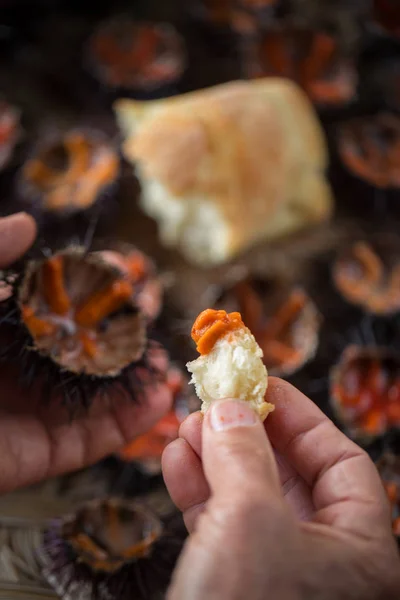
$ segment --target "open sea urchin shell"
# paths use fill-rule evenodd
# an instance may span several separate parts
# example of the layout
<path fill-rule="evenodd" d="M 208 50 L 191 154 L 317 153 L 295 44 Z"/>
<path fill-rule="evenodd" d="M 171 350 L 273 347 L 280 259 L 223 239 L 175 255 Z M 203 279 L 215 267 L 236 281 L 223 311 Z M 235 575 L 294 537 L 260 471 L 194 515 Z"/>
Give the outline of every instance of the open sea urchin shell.
<path fill-rule="evenodd" d="M 399 173 L 400 161 L 400 119 L 397 115 L 387 112 L 383 112 L 373 116 L 357 117 L 341 124 L 338 130 L 338 150 L 341 158 L 347 169 L 355 176 L 380 189 L 396 189 L 400 187 L 400 177 Z"/>
<path fill-rule="evenodd" d="M 287 376 L 296 372 L 314 356 L 317 349 L 319 340 L 320 316 L 314 303 L 304 290 L 297 288 L 282 290 L 275 290 L 271 288 L 264 282 L 257 280 L 244 280 L 237 283 L 222 296 L 218 302 L 218 306 L 230 311 L 239 311 L 242 315 L 243 320 L 252 332 L 263 352 L 263 360 L 270 374 Z"/>
<path fill-rule="evenodd" d="M 176 539 L 156 515 L 142 505 L 116 499 L 89 501 L 76 513 L 56 522 L 44 535 L 44 543 L 40 553 L 44 574 L 48 582 L 64 600 L 138 600 L 157 600 L 165 591 L 183 543 Z"/>
<path fill-rule="evenodd" d="M 349 434 L 355 439 L 369 441 L 382 435 L 391 429 L 400 426 L 400 356 L 389 348 L 373 346 L 361 346 L 351 345 L 345 349 L 337 365 L 331 370 L 330 379 L 330 397 L 333 408 L 338 418 L 344 425 Z"/>
<path fill-rule="evenodd" d="M 186 51 L 184 41 L 172 25 L 165 23 L 139 22 L 128 17 L 120 17 L 102 23 L 88 40 L 87 53 L 88 66 L 96 78 L 105 86 L 110 89 L 118 89 L 144 91 L 151 91 L 174 83 L 179 80 L 186 66 Z"/>
<path fill-rule="evenodd" d="M 377 315 L 389 315 L 400 311 L 400 277 L 399 240 L 392 240 L 389 236 L 371 244 L 364 241 L 357 242 L 343 252 L 337 259 L 333 268 L 333 278 L 337 289 L 347 301 L 360 306 L 370 313 Z"/>
<path fill-rule="evenodd" d="M 56 216 L 68 216 L 72 214 L 87 211 L 92 208 L 117 181 L 120 169 L 118 152 L 108 140 L 100 132 L 72 129 L 42 142 L 22 167 L 19 178 L 19 190 L 24 200 L 32 206 L 33 210 L 50 214 Z"/>
<path fill-rule="evenodd" d="M 71 400 L 71 395 L 76 396 L 84 405 L 89 403 L 93 393 L 105 386 L 120 384 L 130 396 L 135 395 L 134 388 L 149 379 L 145 374 L 150 372 L 156 378 L 156 371 L 149 366 L 147 352 L 149 348 L 145 319 L 135 304 L 132 284 L 114 267 L 101 259 L 97 253 L 87 253 L 83 248 L 69 248 L 43 260 L 28 262 L 25 271 L 14 284 L 14 294 L 1 305 L 4 311 L 3 320 L 7 338 L 11 340 L 9 346 L 5 346 L 4 360 L 16 360 L 28 385 L 41 375 L 51 394 L 58 389 L 67 401 Z M 38 367 L 42 367 L 42 373 L 38 373 Z"/>
<path fill-rule="evenodd" d="M 300 85 L 306 92 L 312 101 L 321 106 L 339 106 L 354 100 L 358 78 L 353 60 L 343 56 L 337 39 L 326 32 L 294 26 L 289 23 L 283 23 L 266 29 L 255 41 L 244 60 L 246 75 L 253 77 L 264 77 L 268 75 L 284 77 L 291 79 Z"/>

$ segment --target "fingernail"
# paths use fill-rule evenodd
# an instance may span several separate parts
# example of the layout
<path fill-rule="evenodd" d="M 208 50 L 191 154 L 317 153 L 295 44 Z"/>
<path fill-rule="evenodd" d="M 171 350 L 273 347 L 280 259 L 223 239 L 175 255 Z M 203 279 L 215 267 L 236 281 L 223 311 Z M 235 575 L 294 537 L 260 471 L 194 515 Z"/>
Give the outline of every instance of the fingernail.
<path fill-rule="evenodd" d="M 254 425 L 257 420 L 256 414 L 248 403 L 240 400 L 229 399 L 227 400 L 219 401 L 211 405 L 210 418 L 210 423 L 213 430 L 218 431 L 222 431 L 236 427 L 241 427 Z"/>

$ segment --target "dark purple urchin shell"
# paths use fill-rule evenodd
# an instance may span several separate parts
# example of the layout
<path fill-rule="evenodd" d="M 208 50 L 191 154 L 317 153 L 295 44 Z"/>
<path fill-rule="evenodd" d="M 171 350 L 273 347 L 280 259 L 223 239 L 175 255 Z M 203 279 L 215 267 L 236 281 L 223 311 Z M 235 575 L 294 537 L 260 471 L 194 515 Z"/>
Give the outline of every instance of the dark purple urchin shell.
<path fill-rule="evenodd" d="M 48 582 L 64 600 L 150 600 L 158 598 L 167 589 L 173 569 L 181 551 L 184 537 L 171 518 L 163 522 L 145 506 L 124 500 L 109 499 L 87 502 L 77 513 L 55 522 L 44 534 L 43 546 L 39 551 L 39 559 L 43 567 L 43 573 Z"/>
<path fill-rule="evenodd" d="M 120 392 L 129 397 L 139 399 L 145 385 L 161 378 L 161 372 L 149 363 L 156 343 L 148 341 L 145 320 L 135 304 L 131 284 L 120 272 L 99 257 L 97 253 L 87 253 L 83 248 L 69 248 L 41 261 L 29 261 L 24 270 L 12 284 L 13 294 L 0 305 L 0 322 L 3 326 L 4 342 L 0 360 L 17 363 L 23 384 L 30 386 L 34 381 L 40 384 L 42 394 L 47 398 L 61 396 L 68 407 L 88 406 L 96 393 Z"/>

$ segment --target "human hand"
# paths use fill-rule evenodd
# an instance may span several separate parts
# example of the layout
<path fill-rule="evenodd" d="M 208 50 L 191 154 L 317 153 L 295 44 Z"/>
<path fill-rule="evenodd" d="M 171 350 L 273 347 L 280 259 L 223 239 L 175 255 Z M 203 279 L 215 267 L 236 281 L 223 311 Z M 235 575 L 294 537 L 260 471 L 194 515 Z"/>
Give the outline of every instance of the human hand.
<path fill-rule="evenodd" d="M 246 403 L 228 400 L 215 403 L 203 419 L 199 412 L 190 416 L 181 424 L 180 437 L 167 447 L 163 456 L 164 477 L 173 500 L 182 511 L 190 535 L 175 572 L 168 596 L 168 600 L 276 600 L 394 600 L 400 598 L 400 559 L 392 533 L 388 502 L 377 472 L 368 455 L 339 431 L 314 403 L 286 382 L 270 377 L 267 398 L 276 407 L 263 426 Z"/>
<path fill-rule="evenodd" d="M 33 389 L 22 391 L 18 385 L 18 372 L 7 365 L 0 368 L 0 494 L 65 472 L 82 468 L 119 449 L 135 437 L 151 428 L 169 409 L 172 402 L 171 393 L 164 383 L 147 388 L 145 400 L 139 404 L 130 403 L 118 398 L 108 400 L 96 399 L 90 410 L 70 423 L 68 413 L 56 402 L 49 406 L 43 404 L 40 394 Z M 20 214 L 0 220 L 0 268 L 5 267 L 19 258 L 32 244 L 36 235 L 36 226 L 34 220 L 26 214 Z M 153 361 L 160 370 L 167 370 L 166 356 L 159 352 L 153 356 Z"/>

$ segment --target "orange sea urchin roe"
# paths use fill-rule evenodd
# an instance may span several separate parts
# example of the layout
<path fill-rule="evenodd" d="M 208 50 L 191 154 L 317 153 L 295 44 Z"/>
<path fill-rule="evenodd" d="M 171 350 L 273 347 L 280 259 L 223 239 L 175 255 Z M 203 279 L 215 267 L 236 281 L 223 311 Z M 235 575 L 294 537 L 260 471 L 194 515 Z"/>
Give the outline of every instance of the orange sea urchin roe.
<path fill-rule="evenodd" d="M 375 436 L 385 433 L 388 429 L 400 427 L 400 364 L 398 356 L 381 349 L 380 353 L 376 349 L 353 347 L 346 349 L 342 361 L 342 366 L 337 369 L 333 384 L 331 389 L 333 396 L 340 407 L 341 413 L 349 426 L 360 430 L 363 434 Z"/>
<path fill-rule="evenodd" d="M 216 342 L 230 332 L 245 326 L 239 312 L 228 313 L 223 310 L 206 309 L 198 316 L 193 325 L 191 333 L 191 337 L 197 343 L 197 350 L 201 355 L 208 354 L 213 348 Z"/>

